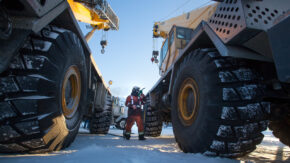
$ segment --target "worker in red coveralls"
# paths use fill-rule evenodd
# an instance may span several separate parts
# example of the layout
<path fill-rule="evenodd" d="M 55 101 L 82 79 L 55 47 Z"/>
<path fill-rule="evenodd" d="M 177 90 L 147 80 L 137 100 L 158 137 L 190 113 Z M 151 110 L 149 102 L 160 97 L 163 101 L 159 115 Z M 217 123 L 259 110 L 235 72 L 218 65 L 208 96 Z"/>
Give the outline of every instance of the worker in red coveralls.
<path fill-rule="evenodd" d="M 126 100 L 125 104 L 128 108 L 128 116 L 125 129 L 124 136 L 128 141 L 130 139 L 131 129 L 134 124 L 135 120 L 138 126 L 139 140 L 145 140 L 144 133 L 144 129 L 142 117 L 142 107 L 140 107 L 144 104 L 145 98 L 144 94 L 141 92 L 139 87 L 134 87 L 132 90 L 131 95 L 128 96 Z"/>

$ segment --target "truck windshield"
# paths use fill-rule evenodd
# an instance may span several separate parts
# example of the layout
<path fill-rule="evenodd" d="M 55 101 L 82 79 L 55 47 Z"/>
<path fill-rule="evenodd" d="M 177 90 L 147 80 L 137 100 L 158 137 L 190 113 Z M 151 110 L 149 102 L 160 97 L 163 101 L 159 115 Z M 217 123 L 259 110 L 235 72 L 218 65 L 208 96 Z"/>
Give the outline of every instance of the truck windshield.
<path fill-rule="evenodd" d="M 187 28 L 177 27 L 176 31 L 177 35 L 177 38 L 180 39 L 186 40 L 190 40 L 192 36 L 192 29 Z"/>
<path fill-rule="evenodd" d="M 160 60 L 160 65 L 162 63 L 166 56 L 168 49 L 168 39 L 166 39 L 166 40 L 162 47 L 161 51 Z"/>

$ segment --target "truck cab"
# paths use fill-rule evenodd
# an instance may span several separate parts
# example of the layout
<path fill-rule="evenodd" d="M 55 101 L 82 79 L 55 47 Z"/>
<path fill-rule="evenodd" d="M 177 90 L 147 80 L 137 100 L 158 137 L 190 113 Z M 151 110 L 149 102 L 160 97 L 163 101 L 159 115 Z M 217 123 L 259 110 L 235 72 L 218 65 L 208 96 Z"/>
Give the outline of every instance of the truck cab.
<path fill-rule="evenodd" d="M 183 48 L 187 47 L 186 46 L 192 38 L 193 34 L 193 29 L 183 27 L 179 26 L 173 26 L 171 29 L 167 38 L 163 43 L 160 52 L 160 74 L 162 77 L 167 70 L 178 57 L 180 54 Z"/>

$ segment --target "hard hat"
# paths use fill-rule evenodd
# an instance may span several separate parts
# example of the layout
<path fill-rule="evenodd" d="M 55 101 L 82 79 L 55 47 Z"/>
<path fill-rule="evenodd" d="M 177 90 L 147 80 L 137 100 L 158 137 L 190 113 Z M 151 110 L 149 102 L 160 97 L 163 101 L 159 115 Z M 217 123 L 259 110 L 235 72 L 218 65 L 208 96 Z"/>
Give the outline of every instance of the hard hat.
<path fill-rule="evenodd" d="M 133 89 L 140 89 L 140 87 L 136 86 L 134 86 Z"/>
<path fill-rule="evenodd" d="M 134 86 L 132 90 L 132 91 L 135 90 L 139 91 L 140 89 L 140 87 L 136 86 Z"/>

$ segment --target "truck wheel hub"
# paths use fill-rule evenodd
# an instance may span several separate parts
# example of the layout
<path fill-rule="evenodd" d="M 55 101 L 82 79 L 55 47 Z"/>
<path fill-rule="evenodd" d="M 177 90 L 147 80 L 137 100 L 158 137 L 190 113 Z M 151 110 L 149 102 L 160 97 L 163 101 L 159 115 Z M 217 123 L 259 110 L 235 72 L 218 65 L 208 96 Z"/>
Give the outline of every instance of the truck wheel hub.
<path fill-rule="evenodd" d="M 72 66 L 70 67 L 69 67 L 65 75 L 62 85 L 62 94 L 61 92 L 62 98 L 62 109 L 63 113 L 66 118 L 72 118 L 76 112 L 77 111 L 80 100 L 81 92 L 81 80 L 80 73 L 77 67 L 78 66 Z"/>
<path fill-rule="evenodd" d="M 191 78 L 186 78 L 181 85 L 178 96 L 178 109 L 179 117 L 181 121 L 184 125 L 189 126 L 194 122 L 198 108 L 199 104 L 199 98 L 198 87 L 195 81 Z"/>
<path fill-rule="evenodd" d="M 127 121 L 123 120 L 120 122 L 120 127 L 123 128 L 125 128 L 126 122 Z"/>

